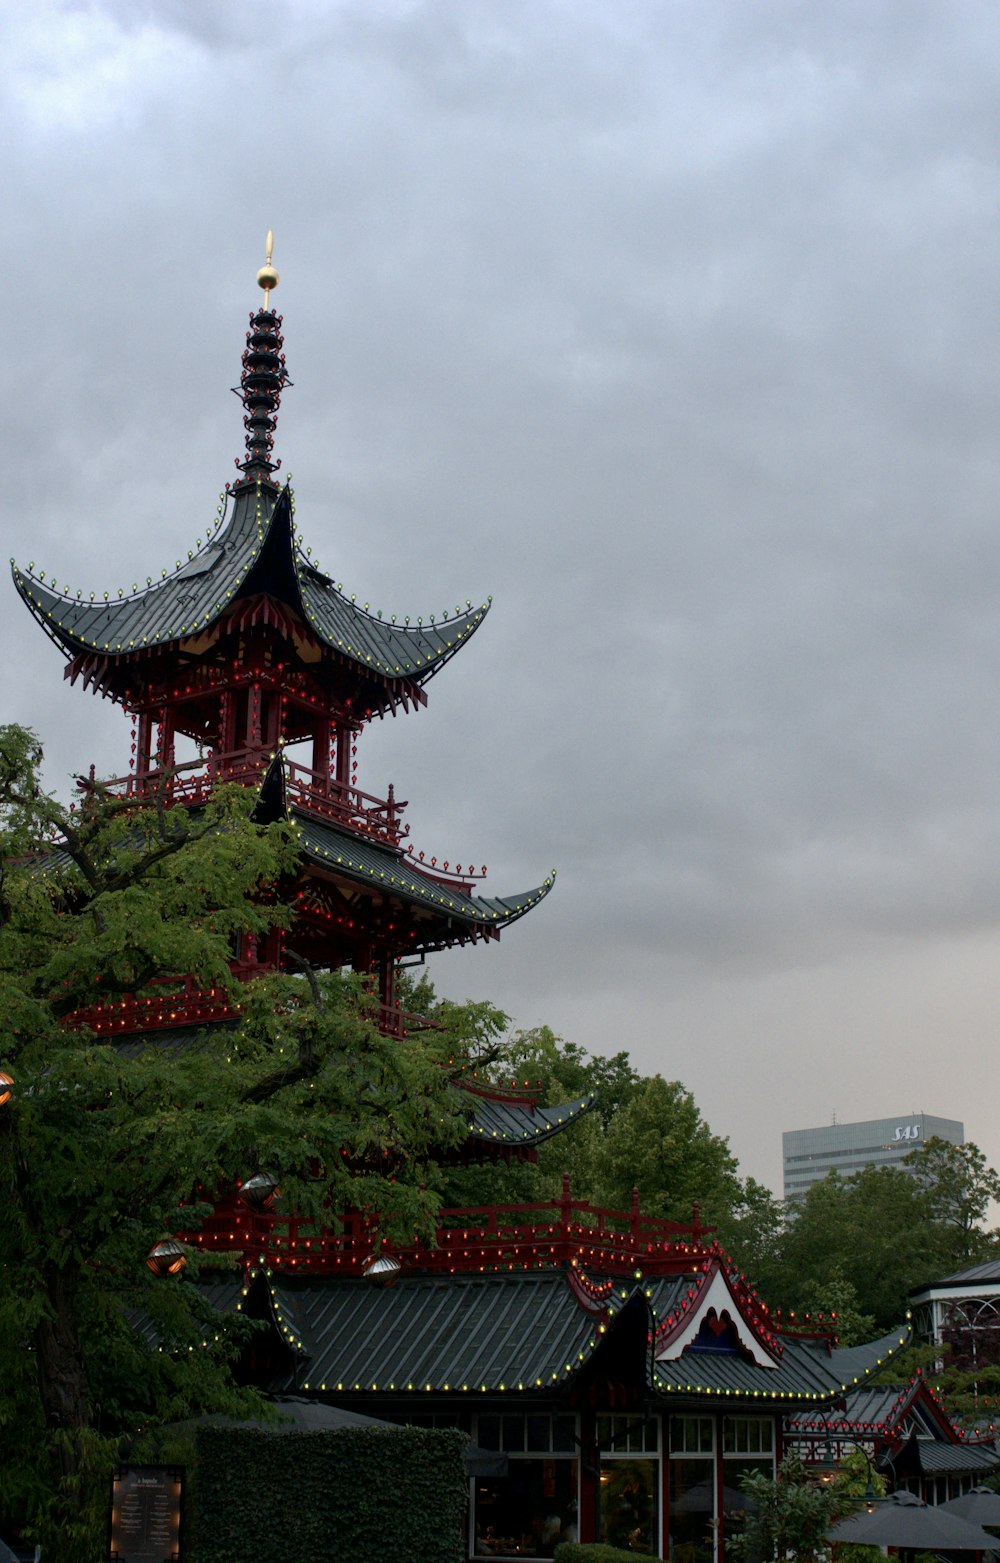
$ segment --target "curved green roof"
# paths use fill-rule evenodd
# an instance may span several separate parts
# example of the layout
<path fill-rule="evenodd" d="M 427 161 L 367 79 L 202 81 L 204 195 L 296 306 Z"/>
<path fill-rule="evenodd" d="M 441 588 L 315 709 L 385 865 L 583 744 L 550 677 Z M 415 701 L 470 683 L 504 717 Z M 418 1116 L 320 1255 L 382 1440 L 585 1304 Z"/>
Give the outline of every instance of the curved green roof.
<path fill-rule="evenodd" d="M 58 591 L 42 572 L 12 564 L 13 579 L 19 594 L 53 640 L 71 655 L 89 652 L 116 657 L 202 635 L 237 601 L 267 592 L 292 608 L 322 644 L 383 682 L 423 683 L 461 648 L 482 622 L 490 603 L 424 623 L 387 621 L 358 604 L 313 564 L 296 539 L 291 491 L 262 483 L 237 486 L 229 519 L 212 538 L 170 572 L 127 594 L 110 592 L 86 597 Z"/>
<path fill-rule="evenodd" d="M 357 882 L 373 886 L 408 903 L 471 927 L 499 929 L 522 916 L 549 893 L 556 879 L 554 870 L 539 887 L 507 897 L 483 897 L 471 895 L 437 881 L 426 869 L 413 863 L 404 853 L 374 841 L 367 840 L 296 808 L 289 814 L 305 859 Z"/>
<path fill-rule="evenodd" d="M 299 1387 L 312 1392 L 484 1392 L 556 1390 L 570 1384 L 629 1305 L 644 1307 L 652 1324 L 656 1317 L 647 1285 L 617 1281 L 607 1304 L 597 1312 L 584 1306 L 565 1271 L 548 1269 L 526 1274 L 401 1275 L 391 1289 L 374 1288 L 364 1278 L 264 1276 L 279 1326 L 309 1362 Z M 649 1389 L 656 1398 L 696 1398 L 707 1407 L 718 1400 L 775 1406 L 829 1401 L 869 1375 L 909 1339 L 905 1328 L 864 1346 L 832 1351 L 821 1340 L 784 1338 L 785 1354 L 778 1368 L 762 1367 L 738 1357 L 689 1352 L 675 1363 L 645 1363 Z"/>

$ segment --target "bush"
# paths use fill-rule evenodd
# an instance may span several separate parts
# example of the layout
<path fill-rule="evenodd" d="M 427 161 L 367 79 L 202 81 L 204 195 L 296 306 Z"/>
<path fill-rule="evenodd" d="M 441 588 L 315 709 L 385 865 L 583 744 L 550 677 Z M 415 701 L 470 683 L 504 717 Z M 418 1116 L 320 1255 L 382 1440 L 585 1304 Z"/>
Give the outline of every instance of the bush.
<path fill-rule="evenodd" d="M 602 1543 L 586 1543 L 563 1542 L 558 1545 L 555 1550 L 553 1563 L 634 1563 L 639 1554 L 630 1550 L 625 1550 Z"/>
<path fill-rule="evenodd" d="M 459 1431 L 404 1427 L 384 1429 L 353 1428 L 305 1433 L 276 1432 L 268 1429 L 205 1427 L 197 1429 L 197 1509 L 193 1550 L 199 1563 L 245 1563 L 249 1557 L 268 1559 L 268 1563 L 379 1563 L 394 1557 L 412 1563 L 459 1563 L 466 1556 L 464 1525 L 467 1487 L 461 1454 L 468 1437 Z"/>

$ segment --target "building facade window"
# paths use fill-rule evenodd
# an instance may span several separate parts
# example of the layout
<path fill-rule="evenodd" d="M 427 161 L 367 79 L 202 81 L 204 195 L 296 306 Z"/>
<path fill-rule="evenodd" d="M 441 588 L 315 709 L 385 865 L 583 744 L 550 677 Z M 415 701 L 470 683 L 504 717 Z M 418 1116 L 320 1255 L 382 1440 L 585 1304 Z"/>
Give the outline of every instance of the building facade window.
<path fill-rule="evenodd" d="M 775 1440 L 773 1419 L 765 1417 L 726 1416 L 723 1420 L 723 1481 L 722 1490 L 727 1529 L 731 1518 L 747 1507 L 741 1484 L 745 1475 L 761 1473 L 773 1477 L 775 1468 L 774 1455 Z"/>
<path fill-rule="evenodd" d="M 598 1417 L 597 1434 L 600 1454 L 599 1475 L 599 1540 L 624 1550 L 655 1555 L 659 1553 L 660 1517 L 659 1420 L 619 1414 Z"/>
<path fill-rule="evenodd" d="M 480 1413 L 473 1424 L 473 1439 L 482 1448 L 507 1455 L 507 1473 L 502 1476 L 473 1478 L 470 1511 L 473 1556 L 497 1558 L 551 1558 L 559 1541 L 578 1540 L 578 1449 L 575 1417 L 521 1412 L 515 1413 Z"/>
<path fill-rule="evenodd" d="M 677 1416 L 670 1419 L 668 1483 L 669 1521 L 668 1556 L 677 1563 L 712 1563 L 716 1522 L 715 1421 L 711 1417 Z"/>

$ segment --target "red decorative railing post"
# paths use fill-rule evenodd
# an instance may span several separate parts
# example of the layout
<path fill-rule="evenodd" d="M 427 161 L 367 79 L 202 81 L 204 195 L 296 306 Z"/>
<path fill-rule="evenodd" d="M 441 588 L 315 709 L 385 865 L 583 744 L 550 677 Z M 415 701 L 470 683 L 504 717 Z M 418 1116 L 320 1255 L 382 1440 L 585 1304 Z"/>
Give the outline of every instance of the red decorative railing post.
<path fill-rule="evenodd" d="M 568 1260 L 570 1253 L 570 1233 L 573 1204 L 571 1194 L 570 1174 L 564 1171 L 562 1178 L 559 1227 L 560 1228 L 559 1259 Z"/>

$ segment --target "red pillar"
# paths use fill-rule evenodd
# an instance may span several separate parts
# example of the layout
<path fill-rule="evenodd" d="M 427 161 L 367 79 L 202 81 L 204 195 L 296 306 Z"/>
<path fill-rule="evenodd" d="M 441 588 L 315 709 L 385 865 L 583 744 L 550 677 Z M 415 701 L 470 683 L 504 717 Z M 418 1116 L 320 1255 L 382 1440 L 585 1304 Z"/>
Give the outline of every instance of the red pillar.
<path fill-rule="evenodd" d="M 669 1438 L 670 1426 L 669 1417 L 665 1414 L 660 1417 L 660 1456 L 661 1484 L 660 1504 L 661 1516 L 661 1557 L 669 1557 L 670 1517 L 670 1457 Z"/>
<path fill-rule="evenodd" d="M 160 710 L 159 716 L 158 753 L 159 767 L 164 770 L 169 770 L 173 768 L 175 763 L 174 730 L 174 714 L 171 707 L 164 705 Z"/>
<path fill-rule="evenodd" d="M 336 730 L 336 781 L 345 788 L 350 784 L 350 756 L 352 734 L 350 726 L 338 722 Z"/>
<path fill-rule="evenodd" d="M 325 789 L 330 773 L 330 753 L 331 741 L 329 720 L 324 718 L 317 720 L 313 738 L 312 759 L 312 768 L 318 785 Z"/>
<path fill-rule="evenodd" d="M 593 1543 L 599 1539 L 599 1450 L 597 1442 L 596 1415 L 592 1409 L 582 1409 L 580 1420 L 579 1496 L 578 1501 L 579 1539 L 580 1543 Z"/>
<path fill-rule="evenodd" d="M 146 711 L 138 714 L 137 727 L 137 741 L 136 772 L 137 778 L 148 774 L 152 768 L 152 718 L 150 712 Z"/>

